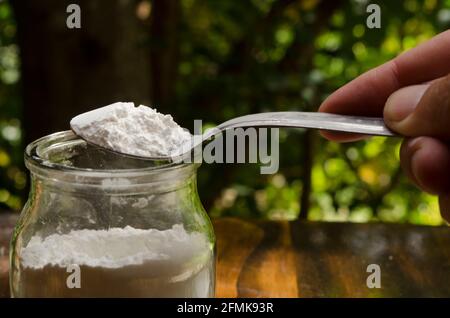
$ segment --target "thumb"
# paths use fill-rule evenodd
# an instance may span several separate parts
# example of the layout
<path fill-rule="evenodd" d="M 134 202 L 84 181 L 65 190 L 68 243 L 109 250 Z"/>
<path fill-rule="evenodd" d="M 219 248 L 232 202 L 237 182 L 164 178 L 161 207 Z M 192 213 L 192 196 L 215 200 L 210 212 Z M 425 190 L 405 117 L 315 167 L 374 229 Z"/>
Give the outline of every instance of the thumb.
<path fill-rule="evenodd" d="M 428 84 L 409 86 L 401 89 L 393 93 L 388 99 L 385 105 L 384 112 L 384 119 L 387 125 L 393 130 L 405 136 L 411 137 L 424 136 L 430 136 L 445 140 L 450 140 L 450 74 L 445 77 L 434 81 Z"/>

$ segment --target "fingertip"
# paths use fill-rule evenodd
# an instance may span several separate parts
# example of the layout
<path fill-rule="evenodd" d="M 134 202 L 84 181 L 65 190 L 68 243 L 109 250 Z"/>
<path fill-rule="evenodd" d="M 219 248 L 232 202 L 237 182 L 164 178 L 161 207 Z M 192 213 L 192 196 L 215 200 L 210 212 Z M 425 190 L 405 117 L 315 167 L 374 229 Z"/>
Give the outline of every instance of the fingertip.
<path fill-rule="evenodd" d="M 419 137 L 408 142 L 406 152 L 409 157 L 410 172 L 418 185 L 427 192 L 434 194 L 450 193 L 450 180 L 449 176 L 450 164 L 450 151 L 447 146 L 438 140 L 428 137 Z"/>
<path fill-rule="evenodd" d="M 400 149 L 400 159 L 401 167 L 403 171 L 411 181 L 418 185 L 418 183 L 412 171 L 411 166 L 411 158 L 414 152 L 415 152 L 414 145 L 414 139 L 405 139 L 402 143 Z"/>
<path fill-rule="evenodd" d="M 387 126 L 392 130 L 404 136 L 420 136 L 424 134 L 417 133 L 426 126 L 426 118 L 419 116 L 419 121 L 417 121 L 415 112 L 425 93 L 430 86 L 425 84 L 423 85 L 415 85 L 402 88 L 390 95 L 385 104 L 383 115 L 384 120 Z"/>
<path fill-rule="evenodd" d="M 441 215 L 444 220 L 448 223 L 450 223 L 450 194 L 445 194 L 447 195 L 443 195 L 439 196 L 439 206 Z"/>
<path fill-rule="evenodd" d="M 334 96 L 335 96 L 337 92 L 335 92 L 326 98 L 319 107 L 317 112 L 333 113 L 333 110 L 336 111 L 335 107 L 333 107 L 334 103 L 333 102 Z"/>
<path fill-rule="evenodd" d="M 349 142 L 361 140 L 367 137 L 368 136 L 357 134 L 356 134 L 341 132 L 322 130 L 321 129 L 320 133 L 323 137 L 331 141 L 340 142 Z"/>
<path fill-rule="evenodd" d="M 387 124 L 391 123 L 395 128 L 396 123 L 400 122 L 410 115 L 412 113 L 419 103 L 419 102 L 426 91 L 430 85 L 414 85 L 412 86 L 405 87 L 398 90 L 389 96 L 385 104 L 383 116 Z"/>

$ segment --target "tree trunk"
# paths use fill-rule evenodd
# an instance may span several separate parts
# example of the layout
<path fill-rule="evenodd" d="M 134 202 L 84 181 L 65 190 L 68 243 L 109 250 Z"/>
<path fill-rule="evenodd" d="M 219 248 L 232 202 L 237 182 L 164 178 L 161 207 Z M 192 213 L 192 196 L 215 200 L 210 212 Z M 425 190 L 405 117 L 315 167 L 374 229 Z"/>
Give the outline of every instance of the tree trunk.
<path fill-rule="evenodd" d="M 178 32 L 180 11 L 180 0 L 152 0 L 151 28 L 151 53 L 150 57 L 151 61 L 152 84 L 151 88 L 152 98 L 155 107 L 164 112 L 172 104 L 175 93 L 175 86 L 178 72 L 179 50 Z"/>
<path fill-rule="evenodd" d="M 143 45 L 145 26 L 141 25 L 136 16 L 136 2 L 131 0 L 81 0 L 77 1 L 81 8 L 81 29 L 68 29 L 65 22 L 69 15 L 66 11 L 67 6 L 74 1 L 60 0 L 13 0 L 12 4 L 16 15 L 22 64 L 22 82 L 24 94 L 24 125 L 26 142 L 56 131 L 69 129 L 69 120 L 75 115 L 93 108 L 119 101 L 133 101 L 137 103 L 150 103 L 149 89 L 150 83 L 147 58 L 149 49 Z"/>

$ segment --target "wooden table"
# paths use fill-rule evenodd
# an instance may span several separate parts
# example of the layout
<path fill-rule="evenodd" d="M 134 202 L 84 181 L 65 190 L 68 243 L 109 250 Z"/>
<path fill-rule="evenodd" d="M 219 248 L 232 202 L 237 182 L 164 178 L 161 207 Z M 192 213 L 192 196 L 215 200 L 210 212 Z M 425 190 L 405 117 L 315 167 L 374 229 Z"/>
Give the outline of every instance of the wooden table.
<path fill-rule="evenodd" d="M 8 256 L 9 248 L 9 241 L 11 237 L 12 233 L 13 227 L 17 219 L 17 215 L 13 214 L 8 214 L 2 213 L 0 216 L 0 297 L 9 297 L 9 284 L 8 280 L 9 260 L 9 254 Z"/>
<path fill-rule="evenodd" d="M 227 218 L 214 221 L 217 238 L 217 297 L 397 297 L 450 296 L 450 227 L 437 227 L 439 228 L 391 224 L 300 223 L 286 222 L 267 222 L 247 221 Z M 7 277 L 8 273 L 7 248 L 12 226 L 16 217 L 9 215 L 0 215 L 0 297 L 8 296 Z M 367 267 L 370 263 L 380 265 L 381 275 L 381 288 L 368 289 L 366 282 L 368 276 Z"/>

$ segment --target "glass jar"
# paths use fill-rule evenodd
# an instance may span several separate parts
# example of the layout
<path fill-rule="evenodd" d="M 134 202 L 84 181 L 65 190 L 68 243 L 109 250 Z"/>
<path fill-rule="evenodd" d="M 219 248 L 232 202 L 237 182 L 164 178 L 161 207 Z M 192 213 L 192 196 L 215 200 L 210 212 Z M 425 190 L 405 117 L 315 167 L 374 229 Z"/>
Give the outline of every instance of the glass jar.
<path fill-rule="evenodd" d="M 120 156 L 87 144 L 69 131 L 65 131 L 44 137 L 30 144 L 25 150 L 25 163 L 31 174 L 31 188 L 29 198 L 17 223 L 11 243 L 11 255 L 10 284 L 12 297 L 213 297 L 215 285 L 215 239 L 211 223 L 201 204 L 196 187 L 196 172 L 198 164 L 151 162 Z"/>

